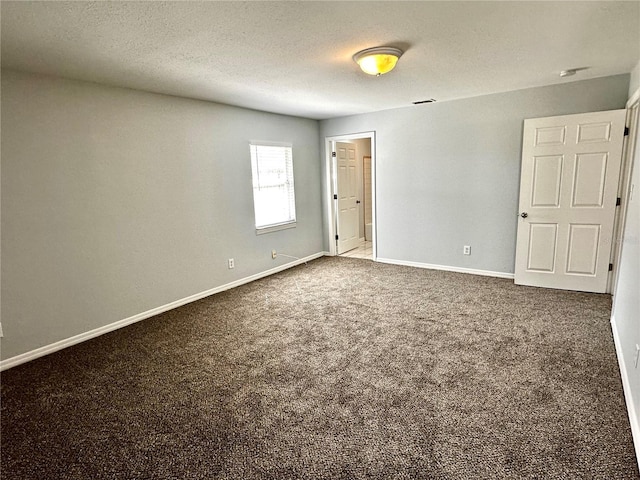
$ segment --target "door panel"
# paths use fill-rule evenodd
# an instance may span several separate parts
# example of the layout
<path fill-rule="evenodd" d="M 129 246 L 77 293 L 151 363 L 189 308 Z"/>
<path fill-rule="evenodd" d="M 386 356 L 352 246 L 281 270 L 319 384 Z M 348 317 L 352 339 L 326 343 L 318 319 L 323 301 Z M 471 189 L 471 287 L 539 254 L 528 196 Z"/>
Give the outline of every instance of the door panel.
<path fill-rule="evenodd" d="M 336 142 L 337 172 L 337 185 L 338 207 L 337 232 L 338 236 L 337 247 L 337 253 L 340 254 L 357 247 L 359 243 L 359 205 L 357 196 L 358 192 L 358 183 L 355 144 Z"/>
<path fill-rule="evenodd" d="M 530 230 L 528 262 L 527 268 L 532 271 L 549 272 L 553 272 L 555 268 L 555 253 L 557 238 L 557 224 L 539 224 L 531 223 Z"/>
<path fill-rule="evenodd" d="M 603 207 L 603 202 L 606 173 L 607 160 L 608 156 L 607 153 L 594 153 L 592 154 L 580 154 L 576 155 L 575 175 L 574 176 L 572 202 L 572 207 Z"/>
<path fill-rule="evenodd" d="M 563 157 L 561 156 L 544 156 L 534 157 L 534 173 L 532 185 L 532 196 L 531 205 L 538 207 L 558 207 L 560 200 L 560 191 L 562 171 Z"/>
<path fill-rule="evenodd" d="M 596 265 L 599 243 L 600 229 L 600 225 L 585 225 L 569 224 L 568 254 L 567 265 L 566 271 L 571 274 L 596 275 Z"/>
<path fill-rule="evenodd" d="M 524 129 L 519 212 L 527 214 L 519 217 L 516 252 L 515 283 L 543 287 L 596 292 L 605 292 L 607 284 L 625 120 L 625 110 L 612 111 L 525 120 Z"/>
<path fill-rule="evenodd" d="M 537 128 L 535 134 L 535 146 L 552 145 L 564 145 L 565 141 L 566 133 L 566 126 L 552 126 L 550 127 L 545 127 Z"/>

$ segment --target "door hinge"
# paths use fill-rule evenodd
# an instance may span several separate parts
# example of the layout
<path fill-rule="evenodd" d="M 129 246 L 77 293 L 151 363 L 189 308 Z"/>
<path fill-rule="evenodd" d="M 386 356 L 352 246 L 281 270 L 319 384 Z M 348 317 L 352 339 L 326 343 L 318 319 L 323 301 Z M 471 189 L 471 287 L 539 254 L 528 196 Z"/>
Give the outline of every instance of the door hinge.
<path fill-rule="evenodd" d="M 624 136 L 628 136 L 629 134 L 629 127 L 627 126 L 625 126 L 624 132 Z"/>
<path fill-rule="evenodd" d="M 336 152 L 332 152 L 332 157 L 336 158 L 335 157 L 337 156 Z"/>
<path fill-rule="evenodd" d="M 619 197 L 617 197 L 616 202 L 616 206 L 620 206 L 621 204 L 621 198 Z"/>
<path fill-rule="evenodd" d="M 340 237 L 336 234 L 335 236 L 335 240 L 338 240 L 339 238 Z"/>
<path fill-rule="evenodd" d="M 613 264 L 611 263 L 610 262 L 608 270 L 611 271 L 613 271 Z"/>
<path fill-rule="evenodd" d="M 334 194 L 333 196 L 334 200 L 337 200 L 338 198 L 337 194 Z"/>

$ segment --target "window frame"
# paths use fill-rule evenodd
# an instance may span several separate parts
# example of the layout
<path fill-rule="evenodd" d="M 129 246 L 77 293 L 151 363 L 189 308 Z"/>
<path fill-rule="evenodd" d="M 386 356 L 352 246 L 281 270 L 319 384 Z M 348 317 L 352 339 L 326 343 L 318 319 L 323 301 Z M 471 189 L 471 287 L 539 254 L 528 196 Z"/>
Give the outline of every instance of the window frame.
<path fill-rule="evenodd" d="M 293 157 L 293 146 L 291 143 L 281 142 L 259 141 L 250 141 L 249 145 L 251 165 L 251 174 L 252 192 L 254 216 L 254 224 L 256 235 L 260 235 L 273 232 L 297 227 L 297 211 L 295 197 L 295 187 Z M 287 192 L 291 203 L 288 207 L 293 209 L 293 219 L 259 226 L 257 225 L 256 198 L 256 190 L 258 181 L 255 174 L 259 171 L 259 158 L 258 151 L 260 147 L 279 147 L 289 150 L 288 154 L 285 154 L 285 162 L 290 161 L 290 167 L 285 163 L 285 176 L 287 177 L 284 184 L 289 184 L 290 192 Z M 289 170 L 291 173 L 290 178 L 288 174 Z M 254 160 L 254 148 L 256 153 Z"/>

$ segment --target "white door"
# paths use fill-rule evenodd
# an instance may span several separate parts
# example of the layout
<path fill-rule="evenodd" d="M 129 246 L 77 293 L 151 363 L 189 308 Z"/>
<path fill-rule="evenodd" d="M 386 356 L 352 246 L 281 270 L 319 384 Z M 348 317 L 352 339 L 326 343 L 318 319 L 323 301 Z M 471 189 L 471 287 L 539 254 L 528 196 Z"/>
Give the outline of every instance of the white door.
<path fill-rule="evenodd" d="M 359 244 L 359 211 L 360 203 L 357 196 L 358 192 L 356 153 L 356 148 L 355 144 L 336 142 L 335 147 L 337 163 L 336 165 L 337 171 L 337 209 L 338 213 L 337 220 L 337 252 L 340 254 L 357 247 Z"/>
<path fill-rule="evenodd" d="M 602 293 L 606 291 L 611 251 L 625 120 L 625 110 L 617 110 L 525 120 L 524 125 L 520 194 L 515 267 L 515 284 Z"/>

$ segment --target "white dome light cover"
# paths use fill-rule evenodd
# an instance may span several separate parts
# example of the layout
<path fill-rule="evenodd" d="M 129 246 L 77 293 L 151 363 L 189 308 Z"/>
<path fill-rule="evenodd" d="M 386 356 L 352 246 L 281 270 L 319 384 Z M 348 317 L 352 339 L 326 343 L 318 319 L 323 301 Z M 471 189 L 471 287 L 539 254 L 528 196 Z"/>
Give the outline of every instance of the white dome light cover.
<path fill-rule="evenodd" d="M 394 68 L 398 60 L 402 56 L 403 51 L 394 47 L 375 47 L 360 51 L 353 55 L 353 59 L 365 73 L 378 76 L 382 74 L 387 73 Z"/>

